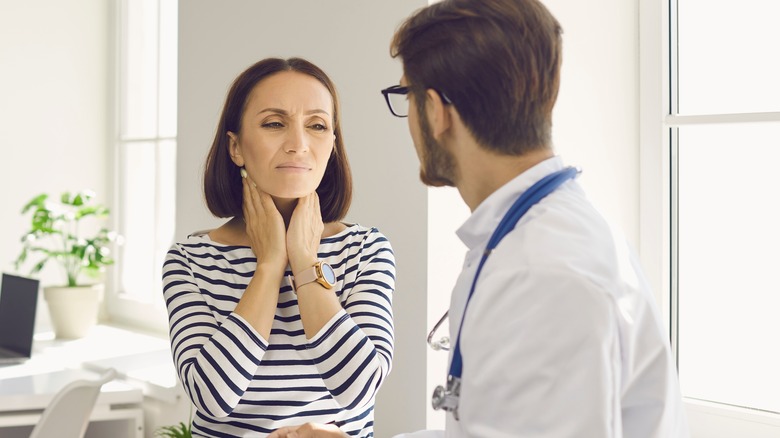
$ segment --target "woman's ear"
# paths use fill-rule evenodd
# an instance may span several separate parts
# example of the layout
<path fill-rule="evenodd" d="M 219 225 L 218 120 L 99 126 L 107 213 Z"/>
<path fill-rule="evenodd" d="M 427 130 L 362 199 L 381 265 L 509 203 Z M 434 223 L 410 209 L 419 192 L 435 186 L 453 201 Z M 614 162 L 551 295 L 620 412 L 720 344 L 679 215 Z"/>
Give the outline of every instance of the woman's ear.
<path fill-rule="evenodd" d="M 228 131 L 227 134 L 229 138 L 229 152 L 232 160 L 236 165 L 240 167 L 244 166 L 244 160 L 241 154 L 240 148 L 237 135 L 232 132 Z"/>

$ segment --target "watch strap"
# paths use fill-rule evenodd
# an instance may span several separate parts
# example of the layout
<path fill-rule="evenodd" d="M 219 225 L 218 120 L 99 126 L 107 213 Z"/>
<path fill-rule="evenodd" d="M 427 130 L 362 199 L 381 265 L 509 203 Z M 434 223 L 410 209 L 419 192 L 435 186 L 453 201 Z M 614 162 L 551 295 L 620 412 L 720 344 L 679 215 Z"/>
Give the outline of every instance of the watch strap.
<path fill-rule="evenodd" d="M 293 281 L 293 287 L 295 291 L 302 286 L 309 283 L 317 281 L 318 277 L 318 273 L 317 266 L 315 265 L 309 268 L 308 268 L 301 272 L 294 274 Z"/>

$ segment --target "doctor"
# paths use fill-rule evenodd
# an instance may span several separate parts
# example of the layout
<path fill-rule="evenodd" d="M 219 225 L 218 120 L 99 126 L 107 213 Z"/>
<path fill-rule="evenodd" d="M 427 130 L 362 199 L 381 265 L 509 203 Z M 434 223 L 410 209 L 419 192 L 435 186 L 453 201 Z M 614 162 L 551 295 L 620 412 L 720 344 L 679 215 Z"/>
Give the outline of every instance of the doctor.
<path fill-rule="evenodd" d="M 433 400 L 435 406 L 447 411 L 446 432 L 418 432 L 408 436 L 487 437 L 686 437 L 688 433 L 674 362 L 653 299 L 636 261 L 589 201 L 576 179 L 579 170 L 566 167 L 551 143 L 551 117 L 558 90 L 561 59 L 561 27 L 539 0 L 446 0 L 418 11 L 398 29 L 390 51 L 404 63 L 401 84 L 382 90 L 392 114 L 407 119 L 421 165 L 420 177 L 427 186 L 455 186 L 473 214 L 456 232 L 469 250 L 450 303 L 450 368 Z"/>

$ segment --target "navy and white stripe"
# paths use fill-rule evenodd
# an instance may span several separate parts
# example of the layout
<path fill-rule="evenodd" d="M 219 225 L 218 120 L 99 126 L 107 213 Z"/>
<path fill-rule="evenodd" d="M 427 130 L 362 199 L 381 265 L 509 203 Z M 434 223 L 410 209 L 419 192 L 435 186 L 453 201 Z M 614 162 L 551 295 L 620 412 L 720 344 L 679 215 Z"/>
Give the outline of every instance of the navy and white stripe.
<path fill-rule="evenodd" d="M 335 423 L 352 437 L 373 437 L 373 409 L 376 392 L 391 369 L 393 350 L 392 296 L 395 285 L 394 255 L 389 241 L 376 229 L 353 224 L 345 230 L 320 242 L 319 258 L 331 264 L 337 276 L 335 291 L 343 307 L 311 340 L 305 338 L 296 297 L 289 282 L 289 267 L 280 287 L 278 304 L 269 340 L 264 339 L 242 318 L 232 312 L 256 269 L 256 259 L 250 247 L 224 245 L 213 242 L 205 235 L 195 235 L 173 246 L 168 253 L 163 270 L 164 295 L 168 309 L 172 355 L 182 383 L 197 409 L 192 431 L 195 436 L 233 437 L 265 435 L 280 427 L 310 422 Z"/>

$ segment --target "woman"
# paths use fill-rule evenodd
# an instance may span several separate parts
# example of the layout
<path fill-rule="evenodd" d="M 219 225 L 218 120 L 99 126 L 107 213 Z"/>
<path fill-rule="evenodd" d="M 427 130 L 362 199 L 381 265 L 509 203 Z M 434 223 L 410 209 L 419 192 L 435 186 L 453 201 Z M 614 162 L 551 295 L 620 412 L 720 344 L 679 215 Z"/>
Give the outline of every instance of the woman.
<path fill-rule="evenodd" d="M 374 228 L 342 223 L 351 202 L 351 177 L 340 129 L 338 97 L 331 81 L 319 68 L 303 59 L 263 59 L 238 76 L 230 89 L 206 163 L 204 183 L 206 203 L 214 216 L 231 219 L 215 230 L 193 234 L 170 249 L 164 267 L 164 294 L 168 310 L 173 358 L 182 383 L 197 410 L 193 423 L 194 436 L 264 436 L 278 429 L 289 431 L 303 424 L 329 424 L 325 430 L 339 429 L 356 437 L 372 436 L 375 394 L 391 369 L 393 346 L 393 323 L 391 305 L 395 273 L 393 250 L 386 238 Z"/>

